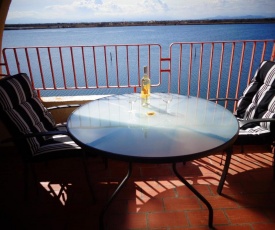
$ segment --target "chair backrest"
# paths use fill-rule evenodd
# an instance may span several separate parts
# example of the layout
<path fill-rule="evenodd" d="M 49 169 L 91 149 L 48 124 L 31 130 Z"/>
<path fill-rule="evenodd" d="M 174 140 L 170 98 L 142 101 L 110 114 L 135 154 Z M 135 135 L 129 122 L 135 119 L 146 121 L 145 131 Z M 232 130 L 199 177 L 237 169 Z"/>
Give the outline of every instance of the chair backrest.
<path fill-rule="evenodd" d="M 243 94 L 238 103 L 237 109 L 236 113 L 237 117 L 245 119 L 268 118 L 275 118 L 275 62 L 269 61 L 263 61 L 260 65 L 255 74 L 249 85 L 245 90 Z M 270 130 L 270 122 L 264 122 L 260 125 Z"/>
<path fill-rule="evenodd" d="M 51 114 L 43 105 L 41 101 L 38 97 L 36 91 L 33 90 L 31 84 L 29 77 L 26 74 L 22 73 L 13 76 L 9 76 L 4 78 L 0 80 L 0 119 L 5 125 L 12 136 L 13 137 L 21 137 L 25 134 L 35 133 L 49 131 L 55 129 L 55 122 Z M 21 139 L 15 139 L 16 146 L 20 151 L 25 153 L 27 155 L 24 157 L 31 157 L 35 152 L 43 143 L 45 141 L 45 137 L 31 137 L 33 138 Z"/>

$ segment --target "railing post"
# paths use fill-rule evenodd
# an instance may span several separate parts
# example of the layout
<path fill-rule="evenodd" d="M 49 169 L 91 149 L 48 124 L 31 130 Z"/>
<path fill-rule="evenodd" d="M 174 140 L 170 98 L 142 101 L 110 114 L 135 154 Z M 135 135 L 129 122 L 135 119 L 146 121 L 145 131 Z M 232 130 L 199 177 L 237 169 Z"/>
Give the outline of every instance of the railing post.
<path fill-rule="evenodd" d="M 271 60 L 273 60 L 274 62 L 275 58 L 275 42 L 274 40 L 272 53 Z"/>

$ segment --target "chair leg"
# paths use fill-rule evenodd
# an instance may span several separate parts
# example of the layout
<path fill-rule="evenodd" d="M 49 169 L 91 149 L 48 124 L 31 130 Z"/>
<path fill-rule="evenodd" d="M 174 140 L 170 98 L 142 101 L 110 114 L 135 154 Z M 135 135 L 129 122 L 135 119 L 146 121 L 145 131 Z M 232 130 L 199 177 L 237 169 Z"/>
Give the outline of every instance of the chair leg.
<path fill-rule="evenodd" d="M 231 159 L 232 153 L 233 153 L 233 149 L 231 146 L 230 148 L 226 150 L 226 159 L 223 171 L 221 177 L 217 190 L 217 193 L 220 195 L 222 191 L 223 187 L 228 171 Z"/>
<path fill-rule="evenodd" d="M 245 146 L 241 145 L 241 151 L 240 149 L 241 153 L 244 153 L 244 147 Z"/>
<path fill-rule="evenodd" d="M 273 180 L 275 180 L 275 155 L 273 158 Z"/>
<path fill-rule="evenodd" d="M 24 164 L 24 200 L 28 200 L 28 196 L 29 180 L 29 164 L 30 163 L 26 162 Z"/>
<path fill-rule="evenodd" d="M 271 146 L 271 151 L 273 154 L 273 180 L 275 180 L 275 141 L 274 141 Z"/>
<path fill-rule="evenodd" d="M 32 178 L 34 181 L 36 188 L 36 194 L 38 195 L 39 193 L 38 182 L 36 173 L 33 166 L 32 162 L 25 162 L 24 167 L 24 196 L 25 200 L 28 200 L 29 193 L 29 189 L 30 185 L 29 180 L 30 179 L 29 176 L 30 176 L 29 174 L 31 173 Z"/>
<path fill-rule="evenodd" d="M 36 190 L 36 195 L 39 195 L 39 188 L 38 184 L 39 184 L 36 172 L 34 168 L 34 164 L 32 163 L 30 163 L 31 172 L 32 178 L 33 178 Z"/>

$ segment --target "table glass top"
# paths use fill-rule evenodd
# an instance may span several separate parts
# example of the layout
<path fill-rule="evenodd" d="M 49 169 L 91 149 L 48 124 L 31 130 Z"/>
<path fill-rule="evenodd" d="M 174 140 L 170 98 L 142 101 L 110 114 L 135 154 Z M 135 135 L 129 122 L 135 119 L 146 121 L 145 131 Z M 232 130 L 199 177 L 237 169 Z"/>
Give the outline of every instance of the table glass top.
<path fill-rule="evenodd" d="M 75 141 L 84 147 L 88 147 L 94 148 L 111 157 L 146 160 L 165 160 L 170 161 L 176 158 L 191 157 L 198 155 L 215 153 L 218 149 L 227 145 L 232 144 L 238 133 L 238 124 L 233 114 L 222 106 L 203 99 L 174 94 L 172 101 L 167 104 L 163 101 L 162 94 L 151 94 L 149 105 L 142 105 L 141 99 L 137 93 L 137 99 L 133 104 L 132 111 L 130 106 L 129 95 L 117 95 L 111 96 L 90 102 L 82 106 L 73 112 L 69 118 L 67 123 L 69 131 Z"/>

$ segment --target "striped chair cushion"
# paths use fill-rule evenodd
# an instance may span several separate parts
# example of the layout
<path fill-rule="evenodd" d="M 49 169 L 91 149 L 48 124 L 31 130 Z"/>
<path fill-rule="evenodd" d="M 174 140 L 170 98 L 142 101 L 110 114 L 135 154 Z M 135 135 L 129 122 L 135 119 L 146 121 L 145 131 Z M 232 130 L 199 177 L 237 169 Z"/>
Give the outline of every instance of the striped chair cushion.
<path fill-rule="evenodd" d="M 53 158 L 58 158 L 60 154 L 60 157 L 68 156 L 72 157 L 73 156 L 79 156 L 80 155 L 78 150 L 82 150 L 81 149 L 75 142 L 71 140 L 71 138 L 66 135 L 54 135 L 53 138 L 46 140 L 37 150 L 35 154 L 35 158 L 43 159 L 44 157 L 48 159 L 52 157 Z M 63 127 L 59 127 L 58 130 L 64 131 L 67 128 Z M 64 155 L 64 151 L 66 152 Z"/>
<path fill-rule="evenodd" d="M 43 105 L 36 93 L 31 87 L 31 83 L 27 75 L 22 73 L 12 76 L 10 76 L 0 80 L 0 118 L 7 127 L 12 136 L 16 136 L 33 133 L 51 131 L 56 130 L 55 122 L 51 114 Z M 71 140 L 67 137 L 68 140 L 64 143 L 48 137 L 31 137 L 33 138 L 22 139 L 16 143 L 24 153 L 29 154 L 29 157 L 39 154 L 71 148 L 74 149 L 79 147 Z"/>
<path fill-rule="evenodd" d="M 255 74 L 249 86 L 245 90 L 243 94 L 238 103 L 236 114 L 237 118 L 246 120 L 250 119 L 265 118 L 275 118 L 275 62 L 269 61 L 263 61 L 258 69 Z M 270 122 L 262 122 L 259 124 L 251 124 L 240 130 L 239 135 L 257 135 L 264 134 L 269 135 L 273 129 Z"/>

